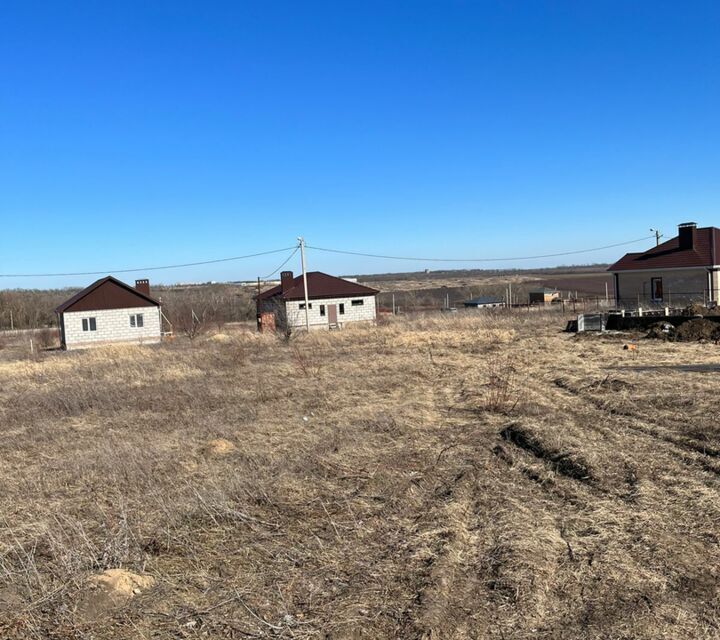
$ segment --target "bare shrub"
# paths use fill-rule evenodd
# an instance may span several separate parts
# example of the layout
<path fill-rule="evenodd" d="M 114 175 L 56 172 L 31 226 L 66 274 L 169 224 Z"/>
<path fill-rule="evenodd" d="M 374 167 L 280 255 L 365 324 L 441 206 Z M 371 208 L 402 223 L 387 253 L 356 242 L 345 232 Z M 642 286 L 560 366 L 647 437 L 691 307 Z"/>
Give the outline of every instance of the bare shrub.
<path fill-rule="evenodd" d="M 291 353 L 291 358 L 296 368 L 303 376 L 317 378 L 320 374 L 322 367 L 322 359 L 318 357 L 317 353 L 308 348 L 301 348 L 297 343 L 292 343 L 290 347 Z"/>
<path fill-rule="evenodd" d="M 516 381 L 518 369 L 513 358 L 509 356 L 503 357 L 491 357 L 487 358 L 482 376 L 482 382 L 474 388 L 468 388 L 467 385 L 463 388 L 462 395 L 471 399 L 476 409 L 480 411 L 508 415 L 515 409 L 519 401 L 519 391 Z"/>
<path fill-rule="evenodd" d="M 191 340 L 193 340 L 200 335 L 205 332 L 206 326 L 204 322 L 196 320 L 193 320 L 187 325 L 183 331 L 184 335 Z"/>
<path fill-rule="evenodd" d="M 188 309 L 176 319 L 175 327 L 184 335 L 192 341 L 199 336 L 206 332 L 208 328 L 204 312 L 199 317 L 192 309 Z"/>

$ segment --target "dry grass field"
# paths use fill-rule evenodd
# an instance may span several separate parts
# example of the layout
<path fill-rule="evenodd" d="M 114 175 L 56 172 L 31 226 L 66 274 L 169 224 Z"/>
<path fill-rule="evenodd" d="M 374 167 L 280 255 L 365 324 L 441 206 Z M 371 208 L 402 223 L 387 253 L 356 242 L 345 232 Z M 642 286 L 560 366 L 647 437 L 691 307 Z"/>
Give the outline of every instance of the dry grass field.
<path fill-rule="evenodd" d="M 283 340 L 240 331 L 150 347 L 121 347 L 30 357 L 8 348 L 0 352 L 0 637 L 9 639 L 280 638 L 697 639 L 720 637 L 720 437 L 717 407 L 720 346 L 640 340 L 636 351 L 623 351 L 624 336 L 584 337 L 561 333 L 565 321 L 557 314 L 525 313 L 514 315 L 461 315 L 417 319 Z"/>

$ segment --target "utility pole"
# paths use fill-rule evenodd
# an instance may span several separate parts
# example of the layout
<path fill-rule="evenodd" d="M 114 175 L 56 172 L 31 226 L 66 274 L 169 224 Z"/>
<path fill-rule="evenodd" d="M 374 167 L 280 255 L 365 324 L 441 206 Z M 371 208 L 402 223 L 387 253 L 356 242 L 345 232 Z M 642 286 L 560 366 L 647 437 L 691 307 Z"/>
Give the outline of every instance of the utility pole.
<path fill-rule="evenodd" d="M 298 237 L 298 239 L 301 255 L 301 262 L 303 281 L 304 288 L 305 310 L 306 329 L 308 333 L 310 331 L 309 314 L 309 304 L 308 289 L 304 250 L 305 246 L 303 237 Z"/>
<path fill-rule="evenodd" d="M 662 235 L 659 230 L 650 228 L 652 229 L 649 230 L 655 234 L 656 243 L 656 246 L 659 246 Z"/>

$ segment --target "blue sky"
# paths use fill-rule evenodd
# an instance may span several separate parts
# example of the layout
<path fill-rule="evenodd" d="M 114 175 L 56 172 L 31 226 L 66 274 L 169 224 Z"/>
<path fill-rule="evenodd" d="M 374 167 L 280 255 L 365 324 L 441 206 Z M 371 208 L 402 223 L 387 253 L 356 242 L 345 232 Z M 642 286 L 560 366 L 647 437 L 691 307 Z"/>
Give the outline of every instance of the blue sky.
<path fill-rule="evenodd" d="M 653 225 L 671 236 L 678 221 L 720 226 L 720 4 L 712 2 L 473 2 L 460 0 L 395 2 L 173 2 L 2 2 L 0 17 L 0 273 L 92 271 L 220 258 L 290 246 L 298 234 L 318 246 L 396 255 L 493 257 L 540 254 L 605 245 L 644 236 Z M 257 259 L 147 274 L 164 282 L 255 278 L 278 267 L 282 254 Z M 410 263 L 308 252 L 308 268 L 344 274 L 481 265 Z M 571 258 L 499 263 L 484 266 L 522 267 L 610 260 L 648 243 Z M 93 277 L 35 278 L 0 279 L 0 287 L 83 285 Z"/>

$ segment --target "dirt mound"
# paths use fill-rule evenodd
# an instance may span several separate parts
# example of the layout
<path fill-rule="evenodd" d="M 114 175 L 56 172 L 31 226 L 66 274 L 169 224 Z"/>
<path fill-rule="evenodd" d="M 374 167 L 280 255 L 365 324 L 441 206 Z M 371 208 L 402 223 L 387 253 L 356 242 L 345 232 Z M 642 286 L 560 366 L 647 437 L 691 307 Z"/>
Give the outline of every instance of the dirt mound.
<path fill-rule="evenodd" d="M 709 306 L 704 306 L 698 303 L 693 303 L 684 308 L 681 313 L 684 316 L 694 317 L 701 316 L 701 317 L 716 316 L 720 315 L 720 307 L 713 303 Z"/>
<path fill-rule="evenodd" d="M 686 322 L 679 326 L 675 332 L 672 339 L 678 341 L 706 341 L 715 342 L 720 340 L 720 324 L 703 318 L 697 318 Z"/>
<path fill-rule="evenodd" d="M 707 308 L 697 303 L 694 303 L 689 305 L 682 311 L 682 315 L 687 316 L 703 316 L 707 314 L 708 310 Z"/>
<path fill-rule="evenodd" d="M 124 604 L 136 595 L 153 587 L 155 582 L 154 577 L 136 574 L 122 569 L 109 569 L 100 574 L 92 576 L 88 579 L 88 590 L 84 595 L 78 607 L 78 612 L 84 619 L 93 620 L 99 618 L 108 612 Z"/>
<path fill-rule="evenodd" d="M 675 336 L 676 328 L 671 323 L 665 322 L 659 322 L 650 326 L 649 330 L 645 337 L 652 339 L 668 340 Z"/>
<path fill-rule="evenodd" d="M 231 442 L 223 438 L 219 438 L 208 441 L 204 448 L 204 452 L 209 455 L 221 456 L 229 454 L 236 450 L 236 446 Z"/>

